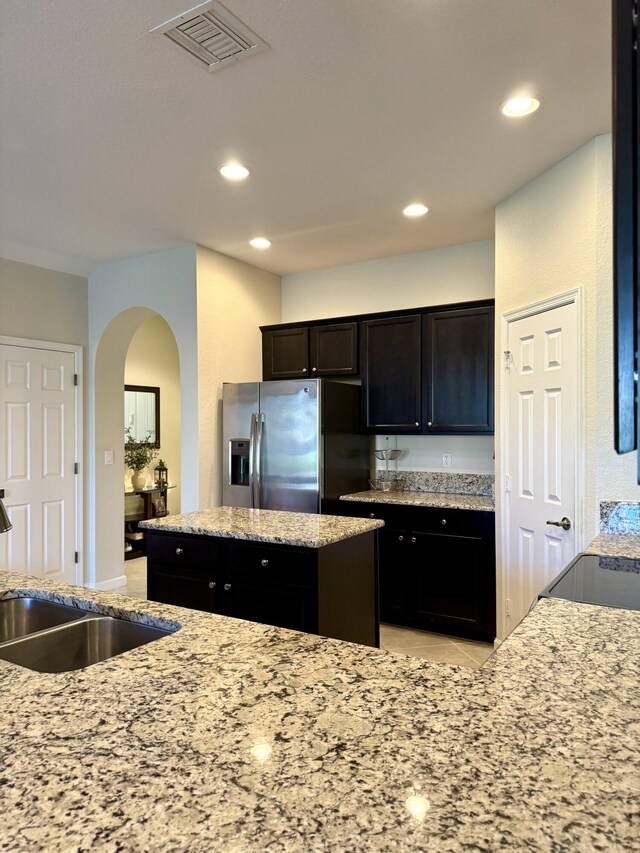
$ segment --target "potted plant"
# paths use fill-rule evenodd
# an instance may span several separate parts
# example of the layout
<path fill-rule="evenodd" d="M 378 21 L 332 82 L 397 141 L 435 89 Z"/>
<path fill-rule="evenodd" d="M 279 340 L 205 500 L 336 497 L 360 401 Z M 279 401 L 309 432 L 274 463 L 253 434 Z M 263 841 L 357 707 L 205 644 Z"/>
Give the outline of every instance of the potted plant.
<path fill-rule="evenodd" d="M 157 454 L 151 442 L 151 433 L 148 433 L 144 440 L 137 440 L 132 436 L 130 428 L 125 429 L 125 448 L 124 455 L 125 465 L 133 471 L 131 482 L 134 490 L 139 490 L 143 488 L 146 482 L 146 477 L 143 470 L 150 464 Z"/>

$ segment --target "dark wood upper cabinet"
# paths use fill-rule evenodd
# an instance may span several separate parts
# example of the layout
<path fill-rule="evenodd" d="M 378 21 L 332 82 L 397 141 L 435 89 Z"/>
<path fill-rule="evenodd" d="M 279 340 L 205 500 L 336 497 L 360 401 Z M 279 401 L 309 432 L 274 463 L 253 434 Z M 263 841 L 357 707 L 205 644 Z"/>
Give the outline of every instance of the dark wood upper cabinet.
<path fill-rule="evenodd" d="M 298 324 L 261 327 L 263 338 L 263 380 L 359 375 L 362 383 L 362 432 L 372 434 L 491 434 L 494 429 L 494 394 L 493 390 L 494 356 L 494 304 L 493 299 L 442 306 L 336 318 L 330 321 L 312 320 Z"/>
<path fill-rule="evenodd" d="M 263 381 L 293 378 L 351 375 L 358 374 L 358 323 L 350 322 L 301 327 L 301 326 L 264 330 L 262 339 L 263 353 Z"/>
<path fill-rule="evenodd" d="M 365 321 L 361 323 L 361 370 L 363 393 L 363 428 L 367 433 L 419 433 L 421 429 L 422 390 L 421 373 L 421 315 L 404 315 Z"/>
<path fill-rule="evenodd" d="M 452 311 L 434 312 L 423 316 L 423 374 L 425 382 L 423 423 L 427 433 L 481 434 L 494 432 L 493 355 L 494 327 L 493 306 Z"/>
<path fill-rule="evenodd" d="M 274 380 L 292 378 L 303 378 L 309 375 L 309 331 L 307 327 L 299 327 L 264 331 L 262 336 L 263 358 L 263 380 Z"/>
<path fill-rule="evenodd" d="M 311 376 L 318 376 L 355 375 L 358 371 L 358 323 L 349 323 L 313 326 L 309 330 Z"/>

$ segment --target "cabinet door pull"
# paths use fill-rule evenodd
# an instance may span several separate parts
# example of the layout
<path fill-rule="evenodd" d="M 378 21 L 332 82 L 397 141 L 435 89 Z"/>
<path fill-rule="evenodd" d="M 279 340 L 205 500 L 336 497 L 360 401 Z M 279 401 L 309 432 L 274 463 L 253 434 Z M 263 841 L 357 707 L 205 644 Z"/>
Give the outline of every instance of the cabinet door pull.
<path fill-rule="evenodd" d="M 446 517 L 445 519 L 444 517 L 441 521 L 442 526 L 443 525 L 446 525 L 447 523 Z"/>
<path fill-rule="evenodd" d="M 214 581 L 210 581 L 208 585 L 210 589 L 214 589 L 216 586 L 216 582 Z"/>
<path fill-rule="evenodd" d="M 417 540 L 416 541 L 416 537 L 411 537 L 411 543 L 414 544 L 415 544 Z"/>
<path fill-rule="evenodd" d="M 398 540 L 400 542 L 404 541 L 404 539 L 403 535 L 399 535 Z"/>
<path fill-rule="evenodd" d="M 267 567 L 269 564 L 269 560 L 265 558 L 261 560 L 261 566 L 263 567 Z"/>
<path fill-rule="evenodd" d="M 224 585 L 224 589 L 225 591 L 229 591 L 231 588 L 231 583 L 225 583 Z"/>
<path fill-rule="evenodd" d="M 178 547 L 175 551 L 176 555 L 180 555 L 183 554 L 183 548 Z"/>

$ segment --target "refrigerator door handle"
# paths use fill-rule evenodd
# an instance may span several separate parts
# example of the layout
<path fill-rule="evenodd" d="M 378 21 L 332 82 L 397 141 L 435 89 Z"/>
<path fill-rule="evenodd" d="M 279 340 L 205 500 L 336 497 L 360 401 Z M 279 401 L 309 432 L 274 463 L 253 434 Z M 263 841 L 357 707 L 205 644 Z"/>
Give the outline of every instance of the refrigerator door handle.
<path fill-rule="evenodd" d="M 256 429 L 258 413 L 251 413 L 249 453 L 249 485 L 250 507 L 255 509 L 256 479 L 255 463 L 256 441 Z"/>
<path fill-rule="evenodd" d="M 262 498 L 262 445 L 263 431 L 265 416 L 261 413 L 256 413 L 255 418 L 255 434 L 254 451 L 255 455 L 254 470 L 254 508 L 261 508 Z"/>

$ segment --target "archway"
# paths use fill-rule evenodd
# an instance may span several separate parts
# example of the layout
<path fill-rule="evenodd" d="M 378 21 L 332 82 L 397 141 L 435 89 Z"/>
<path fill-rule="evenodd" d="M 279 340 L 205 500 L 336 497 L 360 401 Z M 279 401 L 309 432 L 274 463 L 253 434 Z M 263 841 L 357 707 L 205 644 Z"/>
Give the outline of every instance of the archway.
<path fill-rule="evenodd" d="M 145 307 L 134 307 L 121 312 L 105 328 L 97 348 L 93 380 L 95 405 L 94 428 L 95 456 L 92 488 L 93 568 L 89 582 L 101 589 L 114 589 L 125 584 L 123 532 L 125 499 L 124 492 L 124 444 L 123 440 L 125 372 L 128 352 L 135 336 L 150 322 L 162 322 L 173 342 L 175 358 L 179 360 L 177 343 L 170 325 L 157 312 Z M 180 410 L 180 401 L 167 400 L 165 404 Z M 178 475 L 181 462 L 179 457 L 174 470 Z M 174 511 L 180 510 L 178 504 Z"/>

